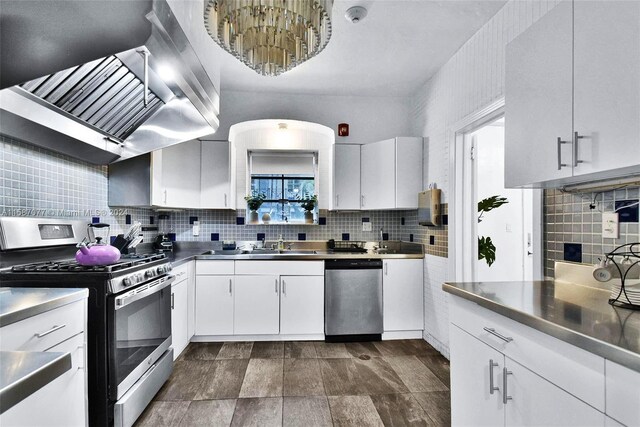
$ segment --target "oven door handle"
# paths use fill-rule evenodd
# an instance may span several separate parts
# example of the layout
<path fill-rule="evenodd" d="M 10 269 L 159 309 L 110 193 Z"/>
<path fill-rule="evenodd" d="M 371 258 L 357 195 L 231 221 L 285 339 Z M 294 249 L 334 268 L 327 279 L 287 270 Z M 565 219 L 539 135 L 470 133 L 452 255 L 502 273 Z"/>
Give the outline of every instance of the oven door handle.
<path fill-rule="evenodd" d="M 158 282 L 157 280 L 141 286 L 147 288 L 145 290 L 137 291 L 135 289 L 115 298 L 115 309 L 116 311 L 134 302 L 144 298 L 169 286 L 176 280 L 176 276 L 170 275 Z"/>

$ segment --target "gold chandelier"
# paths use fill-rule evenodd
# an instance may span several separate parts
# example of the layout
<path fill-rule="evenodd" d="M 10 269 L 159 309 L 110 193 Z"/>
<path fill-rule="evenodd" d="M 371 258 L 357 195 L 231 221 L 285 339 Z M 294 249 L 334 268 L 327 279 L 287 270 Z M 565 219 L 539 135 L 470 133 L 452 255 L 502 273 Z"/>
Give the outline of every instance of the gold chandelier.
<path fill-rule="evenodd" d="M 276 76 L 291 69 L 314 56 L 324 49 L 331 36 L 331 11 L 333 0 L 209 0 L 205 10 L 205 26 L 210 36 L 223 48 L 258 73 L 267 76 Z"/>

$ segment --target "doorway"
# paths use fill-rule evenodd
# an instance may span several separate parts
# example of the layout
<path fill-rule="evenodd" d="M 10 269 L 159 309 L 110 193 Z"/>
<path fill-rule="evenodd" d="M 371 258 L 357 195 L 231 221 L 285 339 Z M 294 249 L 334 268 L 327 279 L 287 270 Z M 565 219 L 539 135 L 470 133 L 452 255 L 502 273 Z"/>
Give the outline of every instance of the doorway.
<path fill-rule="evenodd" d="M 470 281 L 518 281 L 539 279 L 542 275 L 541 221 L 541 191 L 530 189 L 504 189 L 504 165 L 505 119 L 503 113 L 499 111 L 488 118 L 471 124 L 456 134 L 456 163 L 459 169 L 456 179 L 456 199 L 460 204 L 461 227 L 457 227 L 460 234 L 456 240 L 462 247 L 457 250 L 457 280 Z M 480 201 L 489 201 L 494 198 L 491 209 L 482 213 L 478 211 Z M 490 239 L 490 243 L 482 245 L 489 250 L 480 250 L 479 238 Z M 479 260 L 479 251 L 488 256 Z"/>

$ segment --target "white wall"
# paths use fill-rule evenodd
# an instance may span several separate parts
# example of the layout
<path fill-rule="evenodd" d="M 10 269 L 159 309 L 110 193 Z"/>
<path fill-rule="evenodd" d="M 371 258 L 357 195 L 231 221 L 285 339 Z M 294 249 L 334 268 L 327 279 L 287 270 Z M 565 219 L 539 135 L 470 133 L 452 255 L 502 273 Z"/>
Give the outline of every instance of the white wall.
<path fill-rule="evenodd" d="M 223 91 L 221 97 L 220 129 L 207 139 L 224 140 L 228 139 L 228 130 L 231 125 L 245 121 L 263 119 L 289 119 L 319 123 L 336 131 L 336 143 L 353 142 L 361 143 L 377 141 L 397 136 L 413 136 L 414 128 L 411 117 L 411 104 L 409 98 L 389 97 L 325 96 L 298 94 L 279 94 L 271 92 L 257 93 L 253 92 Z M 344 122 L 350 124 L 350 136 L 340 138 L 337 133 L 337 125 Z"/>
<path fill-rule="evenodd" d="M 412 101 L 412 114 L 415 134 L 429 137 L 427 164 L 425 168 L 425 182 L 435 182 L 443 191 L 443 202 L 448 202 L 453 198 L 449 191 L 450 182 L 449 167 L 449 143 L 452 125 L 504 96 L 504 49 L 506 44 L 557 4 L 557 0 L 511 0 L 468 41 L 461 48 L 417 93 Z M 425 339 L 437 347 L 448 347 L 448 313 L 446 309 L 447 296 L 440 288 L 450 270 L 447 258 L 427 257 L 425 279 Z"/>

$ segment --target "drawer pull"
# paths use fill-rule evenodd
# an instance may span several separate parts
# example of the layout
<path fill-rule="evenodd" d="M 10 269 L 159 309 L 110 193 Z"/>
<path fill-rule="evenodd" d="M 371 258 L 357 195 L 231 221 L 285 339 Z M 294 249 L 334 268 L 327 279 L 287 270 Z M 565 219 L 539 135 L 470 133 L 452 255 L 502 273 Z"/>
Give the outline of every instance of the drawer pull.
<path fill-rule="evenodd" d="M 485 328 L 482 329 L 491 334 L 508 343 L 514 340 L 513 339 L 513 338 L 504 336 L 499 333 L 493 328 L 483 327 Z"/>
<path fill-rule="evenodd" d="M 504 369 L 503 367 L 503 404 L 505 404 L 506 405 L 508 401 L 513 399 L 513 397 L 508 395 L 507 387 L 508 383 L 508 376 L 513 374 L 513 372 L 507 370 L 506 366 Z"/>
<path fill-rule="evenodd" d="M 498 367 L 498 363 L 496 363 L 491 359 L 490 358 L 489 365 L 489 390 L 490 394 L 494 394 L 494 391 L 499 391 L 499 387 L 494 386 L 494 367 Z"/>
<path fill-rule="evenodd" d="M 63 325 L 56 325 L 54 326 L 50 329 L 44 332 L 35 334 L 35 335 L 37 338 L 41 338 L 48 335 L 65 327 L 66 327 L 66 324 L 61 324 Z"/>

